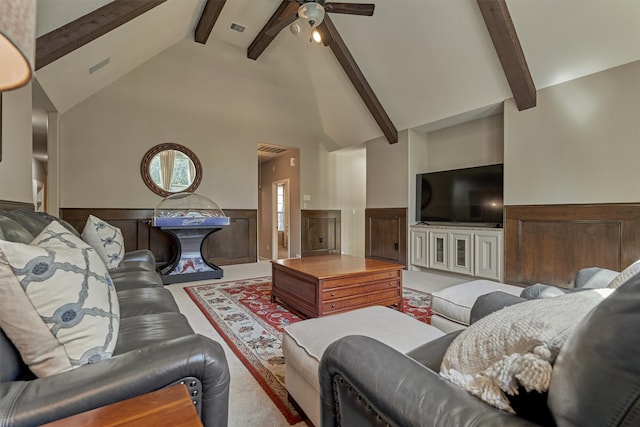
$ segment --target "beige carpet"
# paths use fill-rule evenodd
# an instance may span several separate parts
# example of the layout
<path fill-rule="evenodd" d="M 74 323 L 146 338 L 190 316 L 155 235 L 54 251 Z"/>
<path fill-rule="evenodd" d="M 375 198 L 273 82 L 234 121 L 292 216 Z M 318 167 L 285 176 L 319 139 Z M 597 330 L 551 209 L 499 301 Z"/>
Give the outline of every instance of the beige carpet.
<path fill-rule="evenodd" d="M 229 427 L 261 426 L 270 427 L 288 427 L 289 425 L 280 412 L 260 386 L 215 330 L 182 288 L 188 285 L 204 283 L 215 283 L 216 279 L 205 281 L 174 284 L 166 286 L 172 293 L 182 313 L 186 316 L 195 332 L 209 337 L 219 342 L 224 348 L 229 366 L 231 377 L 229 419 Z M 408 287 L 426 292 L 433 292 L 446 287 L 469 280 L 456 277 L 421 272 L 403 271 L 403 285 Z M 271 275 L 271 265 L 269 261 L 249 264 L 233 265 L 223 267 L 224 277 L 216 281 L 224 282 Z M 305 426 L 303 422 L 295 426 Z"/>

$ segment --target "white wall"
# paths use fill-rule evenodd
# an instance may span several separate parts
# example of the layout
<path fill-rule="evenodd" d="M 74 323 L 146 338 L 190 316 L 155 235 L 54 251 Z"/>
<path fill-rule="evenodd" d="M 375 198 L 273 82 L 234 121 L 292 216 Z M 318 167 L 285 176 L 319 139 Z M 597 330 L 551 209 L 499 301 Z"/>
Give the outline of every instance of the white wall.
<path fill-rule="evenodd" d="M 365 220 L 364 211 L 366 207 L 366 173 L 367 165 L 366 150 L 364 144 L 356 147 L 344 149 L 330 153 L 335 162 L 336 197 L 335 204 L 332 209 L 341 209 L 341 249 L 344 254 L 363 257 L 365 253 Z"/>
<path fill-rule="evenodd" d="M 300 147 L 301 192 L 313 195 L 309 208 L 325 207 L 328 199 L 325 170 L 322 165 L 327 154 L 317 137 L 306 128 L 304 121 L 293 120 L 297 115 L 293 104 L 282 98 L 277 86 L 273 84 L 259 63 L 237 55 L 236 47 L 212 40 L 205 46 L 185 39 L 62 115 L 60 119 L 60 207 L 77 207 L 149 208 L 155 206 L 161 198 L 146 188 L 140 176 L 140 162 L 145 152 L 154 145 L 165 142 L 175 142 L 188 146 L 199 158 L 203 167 L 203 180 L 197 192 L 214 200 L 224 209 L 256 209 L 258 204 L 257 175 L 257 142 Z"/>
<path fill-rule="evenodd" d="M 478 119 L 462 124 L 427 133 L 427 169 L 420 172 L 430 172 L 503 163 L 504 158 L 503 149 L 503 114 L 498 114 L 489 117 Z"/>
<path fill-rule="evenodd" d="M 33 139 L 32 128 L 32 92 L 31 83 L 21 88 L 10 91 L 2 92 L 2 119 L 0 125 L 2 140 L 2 161 L 0 161 L 0 200 L 28 203 L 33 203 L 32 182 L 32 144 Z"/>
<path fill-rule="evenodd" d="M 519 113 L 512 100 L 505 102 L 505 205 L 631 202 L 640 202 L 640 61 L 538 91 L 538 106 Z"/>
<path fill-rule="evenodd" d="M 398 142 L 390 145 L 386 138 L 379 138 L 366 143 L 366 208 L 399 208 L 408 206 L 408 193 L 409 189 L 407 180 L 409 147 L 408 138 L 409 132 L 405 130 L 398 133 Z"/>

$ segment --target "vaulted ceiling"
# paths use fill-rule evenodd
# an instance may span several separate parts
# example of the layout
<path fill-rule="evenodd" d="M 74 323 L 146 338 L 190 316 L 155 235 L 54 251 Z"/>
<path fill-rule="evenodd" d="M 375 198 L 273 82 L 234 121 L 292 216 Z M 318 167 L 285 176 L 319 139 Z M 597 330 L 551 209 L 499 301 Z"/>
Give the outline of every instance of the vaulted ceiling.
<path fill-rule="evenodd" d="M 504 99 L 514 97 L 520 110 L 536 106 L 536 90 L 640 59 L 640 3 L 636 0 L 446 0 L 354 0 L 350 3 L 376 3 L 373 17 L 330 13 L 320 28 L 326 47 L 310 43 L 304 29 L 297 35 L 279 23 L 296 12 L 297 4 L 289 0 L 38 0 L 37 79 L 56 109 L 63 113 L 184 38 L 216 50 L 221 42 L 235 46 L 251 67 L 251 61 L 261 61 L 281 87 L 283 99 L 295 99 L 299 107 L 317 112 L 320 131 L 332 150 L 384 136 L 392 143 L 397 140 L 397 129 L 432 129 L 497 111 Z M 242 33 L 230 29 L 232 24 L 245 28 Z"/>

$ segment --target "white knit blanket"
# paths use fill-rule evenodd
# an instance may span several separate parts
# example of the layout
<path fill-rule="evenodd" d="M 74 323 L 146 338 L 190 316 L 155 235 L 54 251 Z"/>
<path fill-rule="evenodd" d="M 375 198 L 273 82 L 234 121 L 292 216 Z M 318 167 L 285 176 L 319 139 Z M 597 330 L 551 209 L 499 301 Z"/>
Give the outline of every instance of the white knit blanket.
<path fill-rule="evenodd" d="M 455 339 L 447 350 L 442 363 L 440 375 L 491 405 L 508 412 L 514 413 L 505 394 L 516 395 L 520 384 L 525 390 L 543 392 L 548 390 L 551 378 L 553 364 L 561 348 L 574 329 L 588 312 L 614 290 L 608 289 L 595 289 L 587 291 L 573 293 L 553 298 L 533 300 L 506 307 L 489 315 L 470 326 Z"/>

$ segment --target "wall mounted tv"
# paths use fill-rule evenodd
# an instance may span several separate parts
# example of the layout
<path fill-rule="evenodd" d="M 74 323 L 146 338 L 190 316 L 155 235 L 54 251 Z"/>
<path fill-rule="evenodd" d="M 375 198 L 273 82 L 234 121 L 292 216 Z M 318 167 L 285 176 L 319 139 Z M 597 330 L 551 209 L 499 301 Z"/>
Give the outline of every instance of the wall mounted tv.
<path fill-rule="evenodd" d="M 503 226 L 503 164 L 492 165 L 419 174 L 416 177 L 416 219 L 424 223 L 455 223 L 472 225 Z"/>

